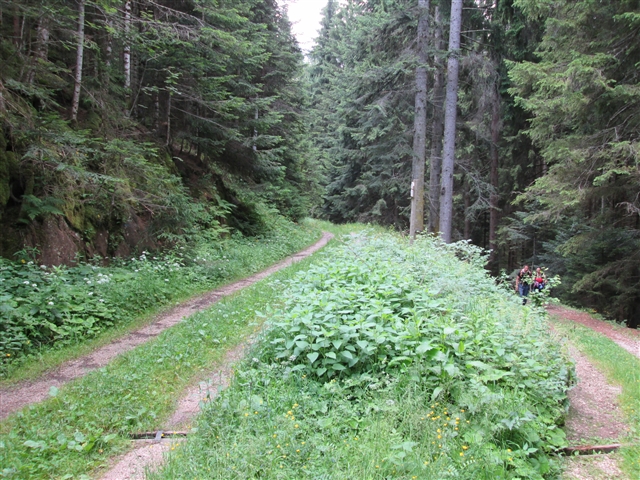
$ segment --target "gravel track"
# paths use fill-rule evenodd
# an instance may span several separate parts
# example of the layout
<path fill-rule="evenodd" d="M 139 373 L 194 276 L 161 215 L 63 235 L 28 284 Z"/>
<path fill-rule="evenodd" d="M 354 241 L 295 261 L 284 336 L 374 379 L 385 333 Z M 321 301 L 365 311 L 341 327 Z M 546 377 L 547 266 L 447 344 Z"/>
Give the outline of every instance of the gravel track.
<path fill-rule="evenodd" d="M 79 358 L 65 363 L 35 380 L 0 388 L 0 420 L 29 405 L 45 400 L 49 395 L 49 389 L 53 386 L 60 388 L 68 382 L 106 365 L 118 355 L 128 351 L 156 337 L 162 332 L 180 322 L 185 318 L 212 305 L 221 299 L 253 284 L 286 267 L 309 256 L 326 245 L 333 235 L 327 232 L 323 232 L 322 238 L 315 244 L 254 275 L 198 296 L 161 314 L 150 324 L 88 354 Z"/>

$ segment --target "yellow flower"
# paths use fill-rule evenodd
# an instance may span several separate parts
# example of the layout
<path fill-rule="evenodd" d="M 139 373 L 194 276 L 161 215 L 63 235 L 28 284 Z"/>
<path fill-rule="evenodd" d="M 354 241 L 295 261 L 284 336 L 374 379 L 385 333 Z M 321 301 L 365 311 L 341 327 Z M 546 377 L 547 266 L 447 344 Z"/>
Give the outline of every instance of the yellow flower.
<path fill-rule="evenodd" d="M 299 428 L 299 426 L 300 425 L 296 424 L 295 423 L 294 428 Z"/>
<path fill-rule="evenodd" d="M 300 451 L 300 449 L 297 449 L 296 452 L 299 453 Z"/>
<path fill-rule="evenodd" d="M 440 439 L 443 437 L 440 435 L 438 435 L 437 438 Z"/>
<path fill-rule="evenodd" d="M 249 416 L 249 413 L 245 413 L 245 417 Z"/>
<path fill-rule="evenodd" d="M 462 448 L 463 450 L 467 450 L 469 447 L 465 445 L 463 445 Z"/>
<path fill-rule="evenodd" d="M 304 441 L 302 441 L 301 444 L 303 445 L 307 442 Z"/>
<path fill-rule="evenodd" d="M 464 456 L 464 453 L 462 452 L 459 453 L 460 456 Z"/>

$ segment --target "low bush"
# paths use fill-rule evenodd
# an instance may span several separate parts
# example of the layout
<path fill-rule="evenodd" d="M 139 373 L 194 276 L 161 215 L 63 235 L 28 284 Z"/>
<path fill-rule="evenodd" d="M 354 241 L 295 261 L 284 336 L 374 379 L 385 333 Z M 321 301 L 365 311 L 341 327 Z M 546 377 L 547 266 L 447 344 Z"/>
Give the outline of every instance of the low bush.
<path fill-rule="evenodd" d="M 270 234 L 249 238 L 238 235 L 214 242 L 198 242 L 163 253 L 147 253 L 128 259 L 113 259 L 110 266 L 100 266 L 98 262 L 70 267 L 48 267 L 23 257 L 19 262 L 0 258 L 0 310 L 3 320 L 0 324 L 0 378 L 6 376 L 8 369 L 30 354 L 49 348 L 82 342 L 115 325 L 120 325 L 170 303 L 255 272 L 310 244 L 318 235 L 318 230 L 307 226 L 296 226 L 282 219 Z"/>
<path fill-rule="evenodd" d="M 350 240 L 291 281 L 284 295 L 287 300 L 281 309 L 265 313 L 272 325 L 247 361 L 237 371 L 235 384 L 207 409 L 199 423 L 197 436 L 173 452 L 167 465 L 152 478 L 455 478 L 459 479 L 552 478 L 558 468 L 550 453 L 566 444 L 562 425 L 572 373 L 571 366 L 549 334 L 540 310 L 522 305 L 516 296 L 498 285 L 483 271 L 484 257 L 470 244 L 443 245 L 428 236 L 411 245 L 389 234 L 373 237 L 352 235 Z"/>

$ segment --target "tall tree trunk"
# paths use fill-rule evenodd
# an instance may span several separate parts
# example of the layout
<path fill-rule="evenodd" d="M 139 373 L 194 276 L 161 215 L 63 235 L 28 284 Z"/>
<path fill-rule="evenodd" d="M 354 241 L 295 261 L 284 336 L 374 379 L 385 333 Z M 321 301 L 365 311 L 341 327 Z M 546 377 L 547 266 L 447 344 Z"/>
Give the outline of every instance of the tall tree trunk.
<path fill-rule="evenodd" d="M 170 146 L 171 124 L 171 117 L 172 97 L 172 93 L 168 92 L 167 104 L 166 121 L 166 139 L 165 146 Z"/>
<path fill-rule="evenodd" d="M 427 74 L 426 65 L 428 61 L 427 47 L 428 43 L 429 11 L 429 0 L 418 0 L 420 14 L 418 26 L 417 41 L 418 63 L 416 70 L 416 86 L 415 105 L 413 151 L 411 196 L 410 235 L 411 242 L 415 239 L 416 233 L 424 230 L 424 186 L 426 151 L 426 125 L 427 83 Z"/>
<path fill-rule="evenodd" d="M 6 108 L 4 98 L 4 94 L 5 88 L 1 78 L 0 79 L 0 112 L 5 112 Z"/>
<path fill-rule="evenodd" d="M 74 89 L 72 101 L 71 118 L 72 123 L 77 121 L 77 120 L 82 82 L 82 72 L 84 53 L 84 35 L 85 13 L 85 0 L 79 0 L 78 5 L 78 20 L 77 43 L 76 67 Z"/>
<path fill-rule="evenodd" d="M 489 247 L 491 250 L 489 260 L 492 270 L 496 270 L 497 250 L 497 227 L 499 219 L 499 177 L 498 173 L 499 165 L 499 155 L 498 144 L 500 136 L 500 95 L 498 89 L 498 85 L 496 84 L 493 101 L 492 110 L 491 135 L 492 138 L 490 151 L 491 159 L 490 181 L 492 188 L 490 196 L 489 240 Z M 500 82 L 497 77 L 496 82 Z"/>
<path fill-rule="evenodd" d="M 469 215 L 469 211 L 471 204 L 470 183 L 468 178 L 468 174 L 465 174 L 463 182 L 463 190 L 464 212 L 464 226 L 463 239 L 470 239 L 471 225 L 471 220 Z"/>
<path fill-rule="evenodd" d="M 14 6 L 13 27 L 13 42 L 16 48 L 16 50 L 20 50 L 21 40 L 22 42 L 21 34 L 20 19 L 19 10 L 17 5 Z"/>
<path fill-rule="evenodd" d="M 452 236 L 453 204 L 453 178 L 455 158 L 455 150 L 458 78 L 460 47 L 460 38 L 462 14 L 462 0 L 452 0 L 451 13 L 447 69 L 447 81 L 446 92 L 443 158 L 441 186 L 440 209 L 440 218 L 439 229 L 442 240 L 451 244 Z"/>
<path fill-rule="evenodd" d="M 38 61 L 46 61 L 48 54 L 48 43 L 49 37 L 48 18 L 43 16 L 39 19 L 37 31 L 36 45 L 31 66 L 27 75 L 27 83 L 32 85 L 35 80 Z"/>
<path fill-rule="evenodd" d="M 435 7 L 435 31 L 434 44 L 436 52 L 434 56 L 435 73 L 434 77 L 433 98 L 433 124 L 430 159 L 429 190 L 429 219 L 428 230 L 432 233 L 437 233 L 439 226 L 440 194 L 442 162 L 442 139 L 444 128 L 444 122 L 443 107 L 445 90 L 444 67 L 440 53 L 444 50 L 444 45 L 442 21 L 442 11 L 439 5 Z"/>
<path fill-rule="evenodd" d="M 126 103 L 125 110 L 127 117 L 129 113 L 129 102 L 131 86 L 131 41 L 130 37 L 131 33 L 132 13 L 132 9 L 131 0 L 125 0 L 124 9 L 124 33 L 125 33 L 123 58 L 124 70 L 124 83 Z"/>

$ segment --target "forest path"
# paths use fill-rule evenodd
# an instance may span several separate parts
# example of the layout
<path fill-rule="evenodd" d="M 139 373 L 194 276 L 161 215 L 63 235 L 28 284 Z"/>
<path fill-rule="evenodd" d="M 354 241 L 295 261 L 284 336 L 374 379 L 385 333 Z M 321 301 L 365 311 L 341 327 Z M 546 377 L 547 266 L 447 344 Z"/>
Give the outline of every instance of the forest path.
<path fill-rule="evenodd" d="M 134 348 L 156 337 L 163 331 L 177 324 L 187 317 L 214 304 L 221 299 L 255 283 L 284 268 L 309 256 L 326 245 L 334 235 L 324 231 L 321 239 L 311 246 L 285 259 L 258 273 L 193 298 L 159 315 L 149 324 L 89 354 L 63 364 L 56 369 L 48 372 L 38 379 L 0 388 L 0 420 L 28 405 L 42 401 L 49 396 L 49 391 L 52 386 L 59 388 L 71 380 L 81 377 L 93 370 L 103 367 L 118 355 Z"/>
<path fill-rule="evenodd" d="M 616 443 L 628 435 L 630 431 L 620 407 L 618 397 L 622 391 L 619 386 L 610 384 L 602 371 L 574 346 L 569 341 L 568 350 L 575 363 L 577 383 L 568 393 L 570 405 L 566 420 L 565 431 L 570 446 L 602 445 Z M 548 313 L 564 322 L 577 322 L 590 328 L 602 335 L 606 336 L 631 353 L 640 358 L 640 335 L 634 330 L 614 327 L 608 323 L 595 319 L 586 313 L 559 306 L 553 305 L 547 307 Z M 623 480 L 628 479 L 618 465 L 619 457 L 615 455 L 600 454 L 594 455 L 566 457 L 564 480 L 603 480 L 616 479 Z"/>
<path fill-rule="evenodd" d="M 609 323 L 594 318 L 589 314 L 558 305 L 551 305 L 547 307 L 547 312 L 551 315 L 556 316 L 562 319 L 582 324 L 601 334 L 606 336 L 633 355 L 640 359 L 640 330 L 621 327 L 616 327 Z"/>

